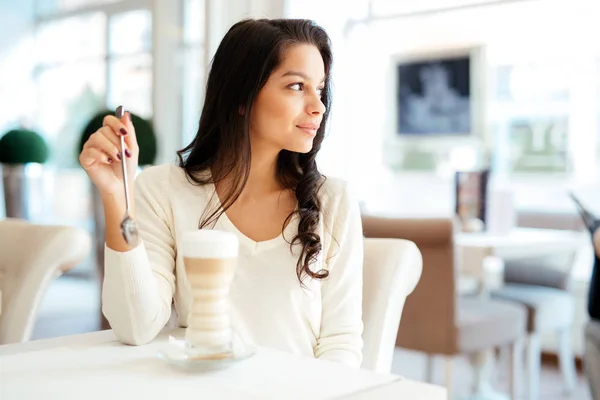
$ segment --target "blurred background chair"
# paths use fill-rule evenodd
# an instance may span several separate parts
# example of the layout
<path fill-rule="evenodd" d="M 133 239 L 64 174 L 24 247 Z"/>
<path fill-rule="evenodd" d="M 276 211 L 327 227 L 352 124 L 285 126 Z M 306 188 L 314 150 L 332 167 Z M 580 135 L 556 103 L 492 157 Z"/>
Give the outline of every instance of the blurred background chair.
<path fill-rule="evenodd" d="M 575 388 L 576 377 L 575 360 L 571 342 L 571 332 L 575 315 L 575 303 L 574 296 L 568 291 L 570 278 L 570 269 L 559 269 L 561 265 L 572 265 L 574 254 L 567 254 L 559 256 L 541 258 L 505 261 L 504 286 L 491 292 L 492 298 L 515 302 L 526 307 L 528 316 L 527 321 L 527 368 L 528 398 L 532 400 L 539 398 L 539 391 L 541 367 L 541 336 L 548 333 L 556 333 L 558 340 L 558 353 L 559 363 L 566 391 L 570 392 Z"/>
<path fill-rule="evenodd" d="M 491 292 L 492 298 L 515 302 L 524 305 L 528 311 L 527 329 L 528 333 L 527 348 L 527 372 L 528 398 L 534 400 L 539 398 L 541 365 L 541 336 L 548 333 L 556 333 L 558 341 L 558 353 L 559 363 L 564 382 L 565 391 L 569 393 L 574 390 L 576 381 L 575 359 L 571 339 L 571 333 L 575 315 L 575 299 L 570 291 L 571 281 L 571 272 L 577 255 L 575 251 L 573 251 L 541 257 L 505 260 L 504 286 Z M 521 227 L 552 229 L 580 230 L 583 226 L 579 217 L 573 214 L 557 215 L 550 217 L 543 213 L 521 213 L 517 224 Z"/>
<path fill-rule="evenodd" d="M 364 239 L 363 299 L 363 316 L 364 328 L 363 337 L 364 343 L 362 367 L 382 373 L 390 373 L 398 330 L 406 298 L 416 287 L 422 272 L 422 259 L 421 254 L 416 245 L 410 241 L 397 239 Z"/>
<path fill-rule="evenodd" d="M 526 323 L 527 313 L 523 306 L 499 300 L 484 299 L 477 297 L 458 296 L 455 289 L 456 275 L 455 251 L 453 238 L 455 229 L 452 218 L 409 219 L 399 218 L 386 218 L 363 215 L 363 231 L 366 238 L 402 238 L 414 242 L 421 252 L 423 260 L 423 271 L 419 284 L 406 303 L 399 329 L 396 346 L 425 353 L 429 356 L 427 378 L 431 381 L 431 355 L 441 355 L 445 357 L 445 383 L 450 397 L 453 392 L 452 357 L 460 354 L 471 355 L 500 346 L 508 346 L 512 348 L 512 356 L 516 352 L 516 345 L 526 334 Z M 515 398 L 516 359 L 512 357 L 510 379 L 512 397 Z"/>
<path fill-rule="evenodd" d="M 55 278 L 68 271 L 84 260 L 91 251 L 91 237 L 87 232 L 73 227 L 38 225 L 16 219 L 7 219 L 0 222 L 0 286 L 2 305 L 0 312 L 0 344 L 22 342 L 30 340 L 39 305 L 48 286 Z"/>

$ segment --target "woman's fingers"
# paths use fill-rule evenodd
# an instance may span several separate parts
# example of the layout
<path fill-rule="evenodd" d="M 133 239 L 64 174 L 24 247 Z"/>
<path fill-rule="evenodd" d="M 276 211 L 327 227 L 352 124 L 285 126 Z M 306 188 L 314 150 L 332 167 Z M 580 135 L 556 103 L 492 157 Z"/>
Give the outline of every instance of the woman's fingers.
<path fill-rule="evenodd" d="M 111 164 L 114 162 L 112 158 L 102 151 L 93 147 L 84 148 L 80 154 L 79 159 L 80 163 L 84 169 L 89 168 L 96 164 Z"/>
<path fill-rule="evenodd" d="M 104 117 L 103 122 L 103 126 L 107 127 L 106 126 L 110 127 L 117 136 L 127 136 L 129 132 L 128 131 L 125 124 L 120 121 L 119 119 L 112 115 L 108 115 Z"/>
<path fill-rule="evenodd" d="M 131 115 L 130 112 L 126 111 L 121 121 L 125 126 L 128 133 L 124 138 L 127 146 L 137 157 L 138 150 L 137 135 L 131 119 Z"/>
<path fill-rule="evenodd" d="M 120 149 L 120 139 L 111 127 L 107 126 L 103 126 L 103 127 L 96 131 L 104 136 L 119 149 Z"/>
<path fill-rule="evenodd" d="M 106 155 L 114 160 L 121 160 L 120 149 L 118 146 L 118 140 L 116 145 L 112 140 L 108 138 L 112 136 L 110 132 L 111 128 L 103 127 L 91 136 L 85 144 L 84 149 L 90 148 L 95 148 L 105 153 Z"/>
<path fill-rule="evenodd" d="M 115 134 L 117 136 L 123 136 L 125 141 L 126 147 L 133 152 L 137 152 L 137 147 L 136 134 L 135 129 L 131 121 L 131 116 L 129 112 L 125 112 L 124 116 L 120 120 L 116 117 L 112 115 L 109 115 L 105 117 L 103 122 L 105 126 L 109 126 Z"/>

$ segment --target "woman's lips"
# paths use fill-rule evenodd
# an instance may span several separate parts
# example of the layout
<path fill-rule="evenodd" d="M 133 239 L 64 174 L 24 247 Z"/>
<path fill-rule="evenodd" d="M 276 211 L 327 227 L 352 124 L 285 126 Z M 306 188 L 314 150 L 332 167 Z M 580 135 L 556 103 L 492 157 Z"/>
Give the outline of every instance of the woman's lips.
<path fill-rule="evenodd" d="M 304 124 L 300 125 L 297 125 L 297 127 L 306 133 L 311 136 L 316 136 L 317 131 L 319 127 L 318 125 L 314 124 Z"/>

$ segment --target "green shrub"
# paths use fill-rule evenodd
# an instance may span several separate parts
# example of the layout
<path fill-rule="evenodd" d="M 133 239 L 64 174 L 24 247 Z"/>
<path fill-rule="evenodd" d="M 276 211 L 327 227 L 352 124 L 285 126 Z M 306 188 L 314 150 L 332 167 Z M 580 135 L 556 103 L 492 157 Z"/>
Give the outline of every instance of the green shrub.
<path fill-rule="evenodd" d="M 17 164 L 38 163 L 42 164 L 46 162 L 49 156 L 49 148 L 42 136 L 31 130 L 21 128 L 12 130 L 8 132 L 0 138 L 0 164 Z"/>

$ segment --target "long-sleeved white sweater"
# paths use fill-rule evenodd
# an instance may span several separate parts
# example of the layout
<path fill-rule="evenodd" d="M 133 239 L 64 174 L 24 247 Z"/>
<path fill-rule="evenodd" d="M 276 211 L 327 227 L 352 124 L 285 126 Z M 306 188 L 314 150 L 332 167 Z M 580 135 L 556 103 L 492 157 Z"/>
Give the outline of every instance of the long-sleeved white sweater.
<path fill-rule="evenodd" d="M 358 204 L 351 199 L 344 182 L 329 177 L 319 191 L 322 207 L 317 233 L 321 239 L 322 250 L 311 270 L 327 269 L 331 273 L 325 280 L 304 279 L 304 289 L 296 276 L 296 266 L 301 245 L 294 245 L 292 254 L 289 243 L 298 231 L 298 217 L 294 217 L 282 234 L 271 240 L 256 242 L 242 234 L 224 213 L 212 228 L 236 233 L 240 243 L 238 262 L 230 293 L 230 308 L 234 327 L 253 343 L 302 355 L 337 361 L 348 365 L 359 366 L 362 360 L 362 284 L 363 238 Z M 153 340 L 170 319 L 173 302 L 179 325 L 185 327 L 191 304 L 190 286 L 186 279 L 182 256 L 177 250 L 179 241 L 184 232 L 197 229 L 207 207 L 212 210 L 219 206 L 214 185 L 193 185 L 187 179 L 182 169 L 171 164 L 147 168 L 137 178 L 135 184 L 135 209 L 143 243 L 128 252 L 118 252 L 105 247 L 105 272 L 102 299 L 103 312 L 117 337 L 125 343 L 139 345 Z"/>

